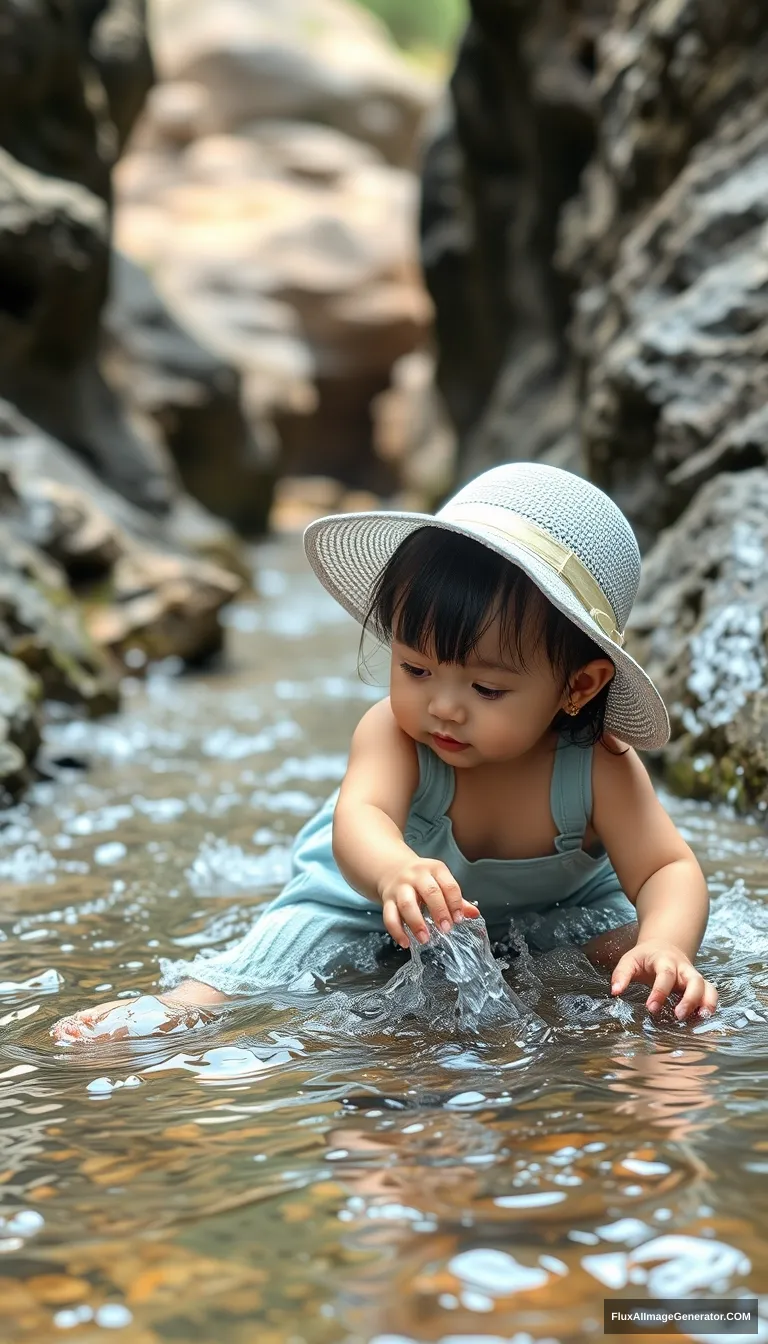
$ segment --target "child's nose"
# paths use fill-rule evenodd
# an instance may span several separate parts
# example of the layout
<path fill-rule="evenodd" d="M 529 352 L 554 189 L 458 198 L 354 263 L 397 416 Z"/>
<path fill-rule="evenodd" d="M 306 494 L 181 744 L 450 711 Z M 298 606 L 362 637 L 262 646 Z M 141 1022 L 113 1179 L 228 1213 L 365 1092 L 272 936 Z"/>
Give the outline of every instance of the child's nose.
<path fill-rule="evenodd" d="M 434 718 L 442 722 L 450 721 L 459 723 L 465 720 L 466 715 L 460 698 L 444 689 L 432 695 L 429 707 L 429 711 Z"/>

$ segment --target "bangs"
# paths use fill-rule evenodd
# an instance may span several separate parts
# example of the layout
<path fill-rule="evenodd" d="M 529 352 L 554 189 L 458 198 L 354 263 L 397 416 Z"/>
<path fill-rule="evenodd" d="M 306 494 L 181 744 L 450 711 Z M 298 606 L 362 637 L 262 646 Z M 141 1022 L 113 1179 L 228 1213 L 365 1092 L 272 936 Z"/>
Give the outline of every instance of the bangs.
<path fill-rule="evenodd" d="M 379 638 L 391 643 L 393 639 L 443 663 L 465 665 L 497 616 L 500 623 L 500 657 L 511 672 L 526 670 L 524 645 L 531 651 L 539 637 L 543 622 L 529 619 L 533 616 L 543 617 L 547 602 L 525 573 L 477 541 L 441 529 L 424 527 L 411 534 L 398 548 L 379 578 L 365 623 Z"/>

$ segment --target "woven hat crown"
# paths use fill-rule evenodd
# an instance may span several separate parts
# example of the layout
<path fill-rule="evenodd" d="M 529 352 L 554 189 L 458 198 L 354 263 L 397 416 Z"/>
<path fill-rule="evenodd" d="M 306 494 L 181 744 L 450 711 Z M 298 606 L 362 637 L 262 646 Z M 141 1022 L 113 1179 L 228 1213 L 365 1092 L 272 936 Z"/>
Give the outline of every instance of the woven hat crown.
<path fill-rule="evenodd" d="M 610 603 L 620 630 L 624 629 L 638 591 L 641 561 L 637 541 L 627 520 L 616 504 L 595 485 L 569 472 L 542 464 L 514 463 L 490 469 L 457 492 L 446 506 L 446 511 L 457 505 L 491 505 L 523 518 L 542 529 L 574 553 L 592 575 Z"/>

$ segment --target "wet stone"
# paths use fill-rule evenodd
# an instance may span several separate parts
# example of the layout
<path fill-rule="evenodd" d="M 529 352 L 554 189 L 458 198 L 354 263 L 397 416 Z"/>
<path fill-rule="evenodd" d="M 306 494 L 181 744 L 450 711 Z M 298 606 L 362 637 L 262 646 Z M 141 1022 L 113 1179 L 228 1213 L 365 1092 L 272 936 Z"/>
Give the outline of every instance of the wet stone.
<path fill-rule="evenodd" d="M 768 564 L 768 468 L 758 467 L 748 471 L 720 475 L 706 485 L 674 526 L 667 530 L 645 560 L 639 597 L 632 621 L 633 649 L 664 695 L 670 710 L 672 740 L 663 757 L 668 779 L 682 793 L 751 807 L 768 801 Z"/>
<path fill-rule="evenodd" d="M 40 743 L 39 704 L 42 689 L 39 680 L 19 661 L 0 654 L 0 797 L 13 798 L 19 794 L 30 777 L 30 764 L 34 759 Z"/>
<path fill-rule="evenodd" d="M 118 694 L 116 677 L 105 656 L 89 638 L 84 629 L 77 601 L 60 566 L 43 552 L 19 539 L 11 525 L 3 520 L 0 524 L 0 649 L 18 660 L 39 677 L 46 697 L 82 707 L 91 715 L 107 712 L 117 708 Z"/>

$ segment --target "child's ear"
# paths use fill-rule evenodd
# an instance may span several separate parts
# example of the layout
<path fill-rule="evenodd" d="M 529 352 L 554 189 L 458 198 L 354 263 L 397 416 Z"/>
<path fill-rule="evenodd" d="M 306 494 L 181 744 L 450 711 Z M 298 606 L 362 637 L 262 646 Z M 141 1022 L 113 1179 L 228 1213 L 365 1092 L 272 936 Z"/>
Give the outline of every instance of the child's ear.
<path fill-rule="evenodd" d="M 615 674 L 615 667 L 611 660 L 607 658 L 593 659 L 579 671 L 570 683 L 570 700 L 581 709 L 603 689 L 613 678 Z"/>

